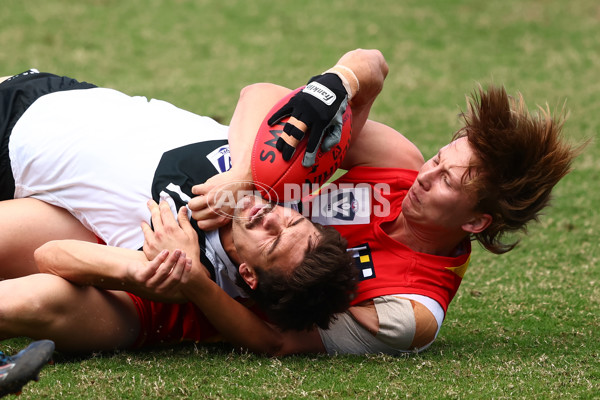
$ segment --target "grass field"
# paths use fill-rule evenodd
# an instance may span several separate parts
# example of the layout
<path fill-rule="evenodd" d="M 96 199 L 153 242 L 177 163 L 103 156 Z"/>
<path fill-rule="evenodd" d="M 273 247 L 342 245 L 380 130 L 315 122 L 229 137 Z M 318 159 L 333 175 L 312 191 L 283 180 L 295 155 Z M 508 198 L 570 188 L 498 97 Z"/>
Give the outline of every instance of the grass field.
<path fill-rule="evenodd" d="M 104 353 L 78 359 L 57 355 L 57 363 L 42 370 L 41 381 L 26 387 L 21 398 L 252 398 L 318 398 L 527 399 L 600 398 L 600 167 L 597 137 L 600 123 L 600 7 L 598 0 L 506 0 L 501 2 L 474 0 L 274 1 L 210 0 L 45 0 L 4 0 L 0 21 L 0 77 L 34 67 L 121 90 L 126 93 L 164 99 L 190 111 L 229 120 L 240 89 L 251 82 L 270 81 L 295 88 L 334 63 L 341 54 L 356 47 L 381 49 L 388 61 L 391 73 L 371 116 L 397 128 L 418 145 L 427 159 L 448 140 L 459 123 L 456 115 L 464 105 L 464 96 L 479 83 L 504 84 L 511 93 L 522 92 L 531 108 L 547 102 L 553 110 L 567 104 L 571 114 L 564 130 L 574 143 L 593 138 L 576 162 L 574 171 L 557 186 L 553 205 L 515 251 L 498 258 L 475 247 L 473 260 L 436 343 L 425 353 L 408 357 L 298 356 L 274 359 L 232 352 L 229 347 L 188 345 L 153 351 Z M 2 341 L 1 350 L 16 351 L 29 341 L 25 338 Z"/>

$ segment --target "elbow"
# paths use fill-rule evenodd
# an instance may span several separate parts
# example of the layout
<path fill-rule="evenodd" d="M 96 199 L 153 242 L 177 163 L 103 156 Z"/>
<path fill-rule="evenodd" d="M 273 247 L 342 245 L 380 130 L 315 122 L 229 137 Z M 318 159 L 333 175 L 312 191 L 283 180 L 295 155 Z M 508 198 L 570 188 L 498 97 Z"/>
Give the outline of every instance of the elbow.
<path fill-rule="evenodd" d="M 370 53 L 368 57 L 371 70 L 375 81 L 379 90 L 377 91 L 381 91 L 384 82 L 389 72 L 389 67 L 382 53 L 378 50 L 368 50 Z"/>
<path fill-rule="evenodd" d="M 272 344 L 270 351 L 267 352 L 267 355 L 273 357 L 281 357 L 292 354 L 293 352 L 285 346 L 283 340 L 280 340 L 275 343 Z"/>
<path fill-rule="evenodd" d="M 263 335 L 261 339 L 257 342 L 251 343 L 246 343 L 247 346 L 242 346 L 254 353 L 264 355 L 270 357 L 279 357 L 291 354 L 292 352 L 286 344 L 286 340 L 284 340 L 285 334 L 276 327 L 271 325 L 270 330 L 267 334 Z"/>
<path fill-rule="evenodd" d="M 347 59 L 351 61 L 355 59 L 361 64 L 368 66 L 372 78 L 383 83 L 389 72 L 389 67 L 383 54 L 380 50 L 374 49 L 361 49 L 359 48 L 349 53 L 349 57 L 344 56 L 340 61 Z"/>
<path fill-rule="evenodd" d="M 56 264 L 56 252 L 59 247 L 58 243 L 54 241 L 50 241 L 41 246 L 34 251 L 34 260 L 36 264 L 39 271 L 43 273 L 54 273 Z"/>
<path fill-rule="evenodd" d="M 381 75 L 381 79 L 383 82 L 387 76 L 389 72 L 389 67 L 381 51 L 377 50 L 372 50 L 374 51 L 374 55 L 373 56 L 375 60 L 375 63 Z"/>
<path fill-rule="evenodd" d="M 278 101 L 290 92 L 290 89 L 277 85 L 269 83 L 256 83 L 244 87 L 240 92 L 240 94 L 234 115 L 234 119 L 236 114 L 243 115 L 247 114 L 264 116 Z M 249 122 L 246 117 L 246 125 L 248 122 L 253 123 L 255 122 L 251 119 Z M 259 122 L 263 122 L 261 117 Z"/>
<path fill-rule="evenodd" d="M 239 99 L 241 101 L 254 101 L 258 98 L 262 97 L 269 93 L 276 92 L 286 93 L 290 91 L 289 90 L 278 85 L 270 83 L 261 82 L 248 85 L 242 88 L 240 92 Z M 279 97 L 282 97 L 286 94 L 283 94 Z"/>
<path fill-rule="evenodd" d="M 262 341 L 253 349 L 249 348 L 247 349 L 251 351 L 256 354 L 259 354 L 270 357 L 279 357 L 291 354 L 289 351 L 287 351 L 284 345 L 284 342 L 280 336 L 275 338 L 271 338 L 268 342 Z"/>

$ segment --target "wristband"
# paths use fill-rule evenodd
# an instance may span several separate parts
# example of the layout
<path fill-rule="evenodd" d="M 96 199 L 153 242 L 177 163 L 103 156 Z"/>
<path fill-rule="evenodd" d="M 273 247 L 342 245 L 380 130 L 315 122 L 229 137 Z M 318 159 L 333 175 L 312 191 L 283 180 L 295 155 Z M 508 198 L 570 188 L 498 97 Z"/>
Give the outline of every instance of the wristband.
<path fill-rule="evenodd" d="M 323 73 L 334 73 L 339 76 L 346 91 L 348 95 L 348 102 L 359 92 L 359 81 L 354 72 L 349 68 L 343 65 L 338 64 Z M 352 90 L 352 84 L 348 80 L 347 73 L 353 80 L 355 86 L 355 90 Z"/>

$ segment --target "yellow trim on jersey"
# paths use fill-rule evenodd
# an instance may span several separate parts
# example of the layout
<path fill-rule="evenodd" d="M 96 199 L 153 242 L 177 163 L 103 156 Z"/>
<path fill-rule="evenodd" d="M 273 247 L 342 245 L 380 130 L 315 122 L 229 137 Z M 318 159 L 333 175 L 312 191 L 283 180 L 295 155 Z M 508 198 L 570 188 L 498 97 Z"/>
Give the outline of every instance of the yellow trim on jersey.
<path fill-rule="evenodd" d="M 470 255 L 469 257 L 465 263 L 459 266 L 455 267 L 447 267 L 445 268 L 453 272 L 460 277 L 463 278 L 465 273 L 466 273 L 470 260 Z"/>

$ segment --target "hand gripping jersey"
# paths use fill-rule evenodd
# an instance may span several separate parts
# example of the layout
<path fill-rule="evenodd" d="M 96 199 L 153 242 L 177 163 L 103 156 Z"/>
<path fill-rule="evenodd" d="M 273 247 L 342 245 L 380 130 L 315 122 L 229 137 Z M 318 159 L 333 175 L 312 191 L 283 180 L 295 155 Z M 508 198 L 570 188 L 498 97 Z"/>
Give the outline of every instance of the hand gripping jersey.
<path fill-rule="evenodd" d="M 449 304 L 457 291 L 470 260 L 470 243 L 466 241 L 466 253 L 455 258 L 438 256 L 416 252 L 388 236 L 381 227 L 384 223 L 395 220 L 401 211 L 402 202 L 408 190 L 416 178 L 417 171 L 398 169 L 359 167 L 353 169 L 334 182 L 330 190 L 325 190 L 311 201 L 311 220 L 326 225 L 330 225 L 337 229 L 348 242 L 360 274 L 358 289 L 353 305 L 384 295 L 407 294 L 414 294 L 426 296 L 438 302 L 446 313 Z"/>

